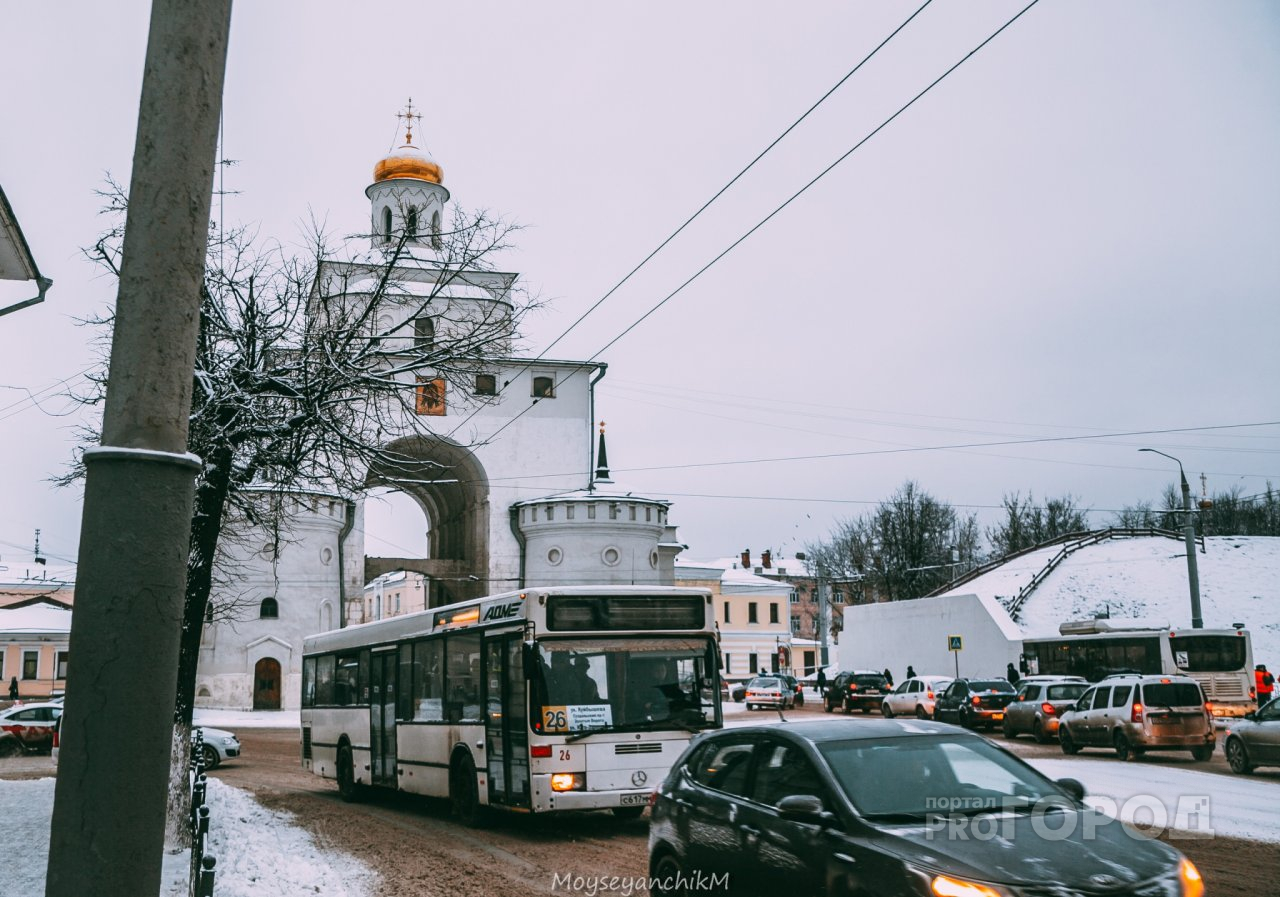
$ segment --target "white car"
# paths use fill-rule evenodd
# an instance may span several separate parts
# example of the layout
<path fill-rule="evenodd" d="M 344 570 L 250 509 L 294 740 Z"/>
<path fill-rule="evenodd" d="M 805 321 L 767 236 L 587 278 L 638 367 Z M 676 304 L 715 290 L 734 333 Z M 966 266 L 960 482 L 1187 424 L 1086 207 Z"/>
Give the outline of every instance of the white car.
<path fill-rule="evenodd" d="M 241 745 L 236 736 L 229 731 L 203 726 L 194 726 L 192 730 L 193 741 L 199 732 L 203 741 L 203 752 L 204 768 L 209 771 L 216 768 L 226 760 L 239 757 L 241 753 Z"/>
<path fill-rule="evenodd" d="M 53 743 L 54 728 L 63 710 L 61 704 L 44 702 L 38 703 L 16 704 L 0 712 L 0 756 L 17 756 L 30 752 L 51 750 Z"/>
<path fill-rule="evenodd" d="M 908 679 L 901 683 L 888 695 L 882 700 L 881 709 L 884 717 L 891 718 L 897 715 L 913 715 L 921 719 L 929 719 L 933 716 L 935 705 L 935 696 L 945 690 L 952 681 L 953 677 L 937 676 L 916 676 Z"/>

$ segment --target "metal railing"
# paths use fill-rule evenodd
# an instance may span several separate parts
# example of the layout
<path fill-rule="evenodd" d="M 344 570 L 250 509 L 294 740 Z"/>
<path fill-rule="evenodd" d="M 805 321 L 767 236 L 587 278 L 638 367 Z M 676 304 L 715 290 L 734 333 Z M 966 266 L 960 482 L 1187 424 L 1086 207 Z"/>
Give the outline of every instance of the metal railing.
<path fill-rule="evenodd" d="M 189 824 L 191 839 L 190 897 L 213 897 L 215 879 L 216 857 L 206 851 L 210 820 L 210 810 L 206 803 L 208 781 L 204 769 L 204 744 L 201 730 L 197 730 L 192 740 L 191 760 L 189 776 L 191 792 Z"/>

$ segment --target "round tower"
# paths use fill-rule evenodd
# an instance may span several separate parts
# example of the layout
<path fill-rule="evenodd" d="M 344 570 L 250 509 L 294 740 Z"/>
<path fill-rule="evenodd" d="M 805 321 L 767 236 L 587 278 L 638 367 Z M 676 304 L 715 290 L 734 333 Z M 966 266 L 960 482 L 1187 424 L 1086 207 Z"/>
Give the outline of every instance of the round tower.
<path fill-rule="evenodd" d="M 372 241 L 375 247 L 395 246 L 403 236 L 407 246 L 439 248 L 444 206 L 451 196 L 443 184 L 442 167 L 413 143 L 413 125 L 422 119 L 420 113 L 414 113 L 411 98 L 405 111 L 397 115 L 405 121 L 405 138 L 401 146 L 377 162 L 374 167 L 374 181 L 365 191 L 371 203 L 372 221 Z"/>

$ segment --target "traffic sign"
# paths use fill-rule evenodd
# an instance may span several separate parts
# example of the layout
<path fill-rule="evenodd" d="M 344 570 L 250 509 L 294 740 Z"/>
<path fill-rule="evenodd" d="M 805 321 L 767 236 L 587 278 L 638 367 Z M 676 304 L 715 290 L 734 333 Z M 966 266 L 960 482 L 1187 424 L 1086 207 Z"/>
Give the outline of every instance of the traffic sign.
<path fill-rule="evenodd" d="M 962 650 L 962 637 L 959 635 L 950 635 L 948 638 L 949 645 L 948 650 L 956 652 Z"/>

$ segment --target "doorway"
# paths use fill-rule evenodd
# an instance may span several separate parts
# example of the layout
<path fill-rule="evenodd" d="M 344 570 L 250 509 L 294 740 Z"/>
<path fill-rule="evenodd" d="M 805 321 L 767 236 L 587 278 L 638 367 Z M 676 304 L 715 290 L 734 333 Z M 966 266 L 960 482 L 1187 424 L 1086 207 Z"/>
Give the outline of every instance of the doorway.
<path fill-rule="evenodd" d="M 255 664 L 253 702 L 253 710 L 281 710 L 281 665 L 275 658 L 262 658 Z"/>

